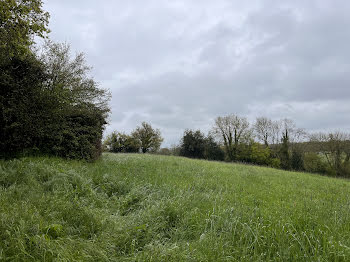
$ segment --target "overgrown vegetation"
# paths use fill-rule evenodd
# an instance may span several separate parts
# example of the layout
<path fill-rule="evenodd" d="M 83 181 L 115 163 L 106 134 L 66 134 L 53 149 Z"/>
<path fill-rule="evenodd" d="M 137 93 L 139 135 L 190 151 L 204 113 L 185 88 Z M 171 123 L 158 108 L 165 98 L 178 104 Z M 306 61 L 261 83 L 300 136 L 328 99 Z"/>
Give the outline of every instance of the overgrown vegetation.
<path fill-rule="evenodd" d="M 141 154 L 107 154 L 94 163 L 71 161 L 54 158 L 26 158 L 0 162 L 0 261 L 7 261 L 236 261 L 348 261 L 350 241 L 349 233 L 350 225 L 348 198 L 350 191 L 349 181 L 313 175 L 245 165 L 194 160 L 184 158 Z"/>
<path fill-rule="evenodd" d="M 0 139 L 0 157 L 12 157 L 27 154 L 47 154 L 65 157 L 92 160 L 97 158 L 101 153 L 101 139 L 109 110 L 107 104 L 109 96 L 107 91 L 99 88 L 96 82 L 89 75 L 90 68 L 86 65 L 83 53 L 72 57 L 68 44 L 58 44 L 47 41 L 42 52 L 36 51 L 33 40 L 36 36 L 46 37 L 49 14 L 42 10 L 42 1 L 38 0 L 16 1 L 5 0 L 0 2 Z"/>

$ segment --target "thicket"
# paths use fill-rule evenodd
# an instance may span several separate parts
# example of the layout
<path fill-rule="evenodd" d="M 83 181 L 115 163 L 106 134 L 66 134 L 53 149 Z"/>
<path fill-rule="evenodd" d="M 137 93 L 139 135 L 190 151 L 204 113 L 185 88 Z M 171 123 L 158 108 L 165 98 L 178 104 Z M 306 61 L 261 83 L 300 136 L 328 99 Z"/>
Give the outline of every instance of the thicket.
<path fill-rule="evenodd" d="M 0 139 L 0 157 L 15 157 L 19 155 L 34 154 L 47 154 L 70 158 L 77 158 L 91 160 L 96 159 L 101 153 L 101 145 L 102 135 L 109 110 L 107 104 L 109 95 L 107 91 L 98 87 L 97 83 L 89 75 L 90 68 L 86 64 L 83 53 L 72 57 L 68 44 L 58 44 L 47 40 L 40 52 L 33 40 L 36 36 L 47 38 L 49 13 L 42 11 L 42 0 L 14 1 L 5 0 L 0 2 Z"/>
<path fill-rule="evenodd" d="M 214 139 L 211 135 L 205 136 L 200 130 L 194 131 L 190 130 L 186 130 L 181 141 L 180 150 L 180 155 L 185 157 L 201 159 L 214 160 L 224 160 L 224 152 L 219 145 Z"/>

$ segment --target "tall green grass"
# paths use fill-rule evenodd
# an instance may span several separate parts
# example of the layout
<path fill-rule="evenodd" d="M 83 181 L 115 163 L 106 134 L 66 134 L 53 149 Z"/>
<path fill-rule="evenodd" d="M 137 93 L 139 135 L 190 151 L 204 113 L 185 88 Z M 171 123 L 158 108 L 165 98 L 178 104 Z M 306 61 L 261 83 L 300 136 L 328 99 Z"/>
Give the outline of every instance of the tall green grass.
<path fill-rule="evenodd" d="M 176 157 L 130 154 L 106 154 L 97 163 L 88 163 L 51 158 L 27 158 L 0 162 L 0 261 L 239 261 L 350 261 L 350 181 L 309 174 L 284 171 L 261 167 L 194 160 Z"/>

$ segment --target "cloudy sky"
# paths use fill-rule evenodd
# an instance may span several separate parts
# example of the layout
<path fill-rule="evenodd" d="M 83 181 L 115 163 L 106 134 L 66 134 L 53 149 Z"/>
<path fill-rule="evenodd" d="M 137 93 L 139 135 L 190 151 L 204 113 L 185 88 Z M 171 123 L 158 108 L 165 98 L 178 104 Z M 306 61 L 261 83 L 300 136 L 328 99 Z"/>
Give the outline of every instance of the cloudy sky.
<path fill-rule="evenodd" d="M 109 88 L 112 94 L 110 123 L 106 130 L 107 134 L 114 130 L 129 132 L 144 120 L 160 129 L 165 139 L 163 147 L 177 143 L 186 128 L 208 131 L 216 117 L 232 113 L 247 117 L 252 121 L 258 116 L 266 116 L 275 119 L 288 117 L 294 119 L 298 126 L 309 130 L 332 129 L 350 130 L 350 0 L 262 0 L 258 1 L 224 0 L 128 0 L 46 0 L 44 8 L 51 13 L 50 36 L 54 41 L 71 43 L 72 50 L 86 52 L 88 64 L 94 67 L 92 74 L 102 87 Z"/>

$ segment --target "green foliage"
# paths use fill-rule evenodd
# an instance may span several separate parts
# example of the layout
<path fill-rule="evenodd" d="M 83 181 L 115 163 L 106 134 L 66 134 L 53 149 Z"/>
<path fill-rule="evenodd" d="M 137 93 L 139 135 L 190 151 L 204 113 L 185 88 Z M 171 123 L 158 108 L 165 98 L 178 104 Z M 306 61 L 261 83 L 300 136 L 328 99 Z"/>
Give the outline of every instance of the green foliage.
<path fill-rule="evenodd" d="M 199 130 L 194 131 L 190 130 L 186 130 L 181 140 L 180 151 L 180 155 L 185 157 L 202 159 L 213 160 L 223 161 L 225 156 L 223 151 L 220 146 L 214 139 L 211 135 L 206 136 Z"/>
<path fill-rule="evenodd" d="M 268 168 L 237 164 L 213 162 L 166 156 L 131 154 L 105 154 L 100 160 L 91 163 L 53 158 L 23 158 L 18 160 L 0 161 L 0 261 L 7 261 L 294 261 L 349 261 L 350 221 L 348 203 L 350 184 L 347 180 L 295 172 L 289 172 Z"/>
<path fill-rule="evenodd" d="M 304 167 L 305 171 L 313 173 L 318 173 L 323 174 L 327 172 L 327 165 L 325 161 L 317 154 L 312 152 L 309 152 L 305 154 L 304 159 Z"/>
<path fill-rule="evenodd" d="M 286 131 L 285 135 L 284 133 L 282 139 L 282 143 L 279 150 L 279 158 L 281 162 L 281 168 L 286 170 L 290 170 L 291 168 L 291 162 L 289 148 L 289 139 L 287 131 Z"/>
<path fill-rule="evenodd" d="M 159 129 L 153 129 L 149 123 L 143 122 L 141 126 L 136 128 L 130 136 L 124 133 L 117 132 L 113 132 L 108 136 L 104 142 L 104 147 L 106 151 L 117 153 L 136 153 L 140 151 L 144 153 L 149 152 L 154 153 L 158 151 L 163 140 L 160 133 Z"/>
<path fill-rule="evenodd" d="M 204 158 L 208 160 L 223 161 L 225 160 L 225 153 L 224 151 L 219 144 L 215 141 L 214 137 L 209 134 L 205 139 L 205 145 Z"/>
<path fill-rule="evenodd" d="M 181 141 L 181 146 L 180 155 L 183 156 L 187 157 L 194 158 L 204 159 L 205 155 L 205 137 L 203 133 L 202 134 L 200 130 L 195 131 L 189 130 L 185 130 L 184 134 Z"/>
<path fill-rule="evenodd" d="M 213 128 L 213 132 L 222 140 L 225 148 L 226 158 L 229 161 L 236 161 L 240 159 L 239 152 L 239 147 L 241 143 L 246 144 L 245 142 L 249 141 L 251 137 L 252 133 L 249 127 L 249 122 L 245 117 L 241 117 L 234 114 L 232 114 L 222 117 L 217 117 L 215 120 L 215 124 Z"/>
<path fill-rule="evenodd" d="M 140 148 L 140 145 L 138 140 L 131 136 L 126 134 L 117 132 L 113 132 L 113 133 L 109 135 L 106 139 L 104 143 L 105 148 L 106 147 L 107 151 L 117 153 L 135 153 L 139 152 Z"/>
<path fill-rule="evenodd" d="M 43 121 L 43 111 L 47 105 L 47 101 L 43 92 L 43 83 L 46 78 L 42 63 L 36 59 L 34 55 L 28 55 L 24 57 L 15 57 L 5 63 L 0 63 L 0 154 L 0 158 L 7 154 L 11 154 L 19 152 L 32 147 L 39 139 L 44 125 Z"/>
<path fill-rule="evenodd" d="M 82 53 L 71 59 L 69 45 L 46 42 L 45 50 L 40 57 L 31 50 L 35 36 L 44 37 L 48 31 L 47 27 L 49 14 L 42 10 L 42 0 L 5 0 L 0 2 L 0 157 L 12 157 L 18 155 L 38 153 L 46 153 L 71 158 L 83 158 L 89 160 L 96 159 L 101 153 L 101 139 L 108 112 L 108 94 L 106 90 L 100 89 L 95 81 L 87 75 L 90 69 L 86 64 Z"/>
<path fill-rule="evenodd" d="M 158 154 L 163 155 L 172 155 L 172 151 L 168 148 L 161 148 L 158 152 Z"/>
<path fill-rule="evenodd" d="M 45 34 L 49 32 L 48 25 L 49 14 L 42 9 L 42 0 L 2 0 L 0 3 L 0 63 L 10 60 L 14 57 L 22 57 L 31 53 L 29 48 L 33 43 L 34 36 L 45 37 Z"/>
<path fill-rule="evenodd" d="M 270 165 L 271 161 L 271 155 L 270 150 L 269 148 L 258 143 L 252 143 L 251 148 L 251 154 L 250 158 L 252 163 L 260 165 Z"/>
<path fill-rule="evenodd" d="M 86 75 L 88 69 L 85 65 L 85 61 L 79 56 L 75 60 L 61 59 L 70 57 L 69 50 L 65 45 L 58 45 L 50 43 L 49 47 L 42 57 L 50 57 L 50 59 L 38 59 L 34 54 L 21 57 L 15 57 L 7 63 L 1 63 L 0 94 L 0 132 L 1 136 L 0 149 L 0 157 L 13 156 L 27 152 L 31 153 L 35 150 L 44 153 L 70 158 L 78 158 L 90 160 L 96 159 L 101 153 L 101 139 L 108 112 L 107 102 L 108 96 L 105 90 L 99 89 L 94 81 Z M 68 70 L 70 74 L 70 78 L 61 75 Z"/>
<path fill-rule="evenodd" d="M 271 158 L 270 161 L 269 167 L 270 166 L 274 168 L 279 168 L 281 167 L 281 163 L 279 158 Z"/>
<path fill-rule="evenodd" d="M 304 158 L 303 154 L 300 150 L 294 149 L 292 150 L 291 161 L 290 159 L 291 164 L 291 168 L 292 170 L 301 171 L 304 169 Z"/>
<path fill-rule="evenodd" d="M 143 122 L 142 122 L 141 126 L 137 127 L 132 133 L 131 135 L 136 141 L 137 139 L 139 146 L 140 144 L 140 149 L 143 153 L 152 152 L 156 152 L 158 151 L 163 140 L 159 129 L 153 129 L 151 125 L 149 123 Z"/>

